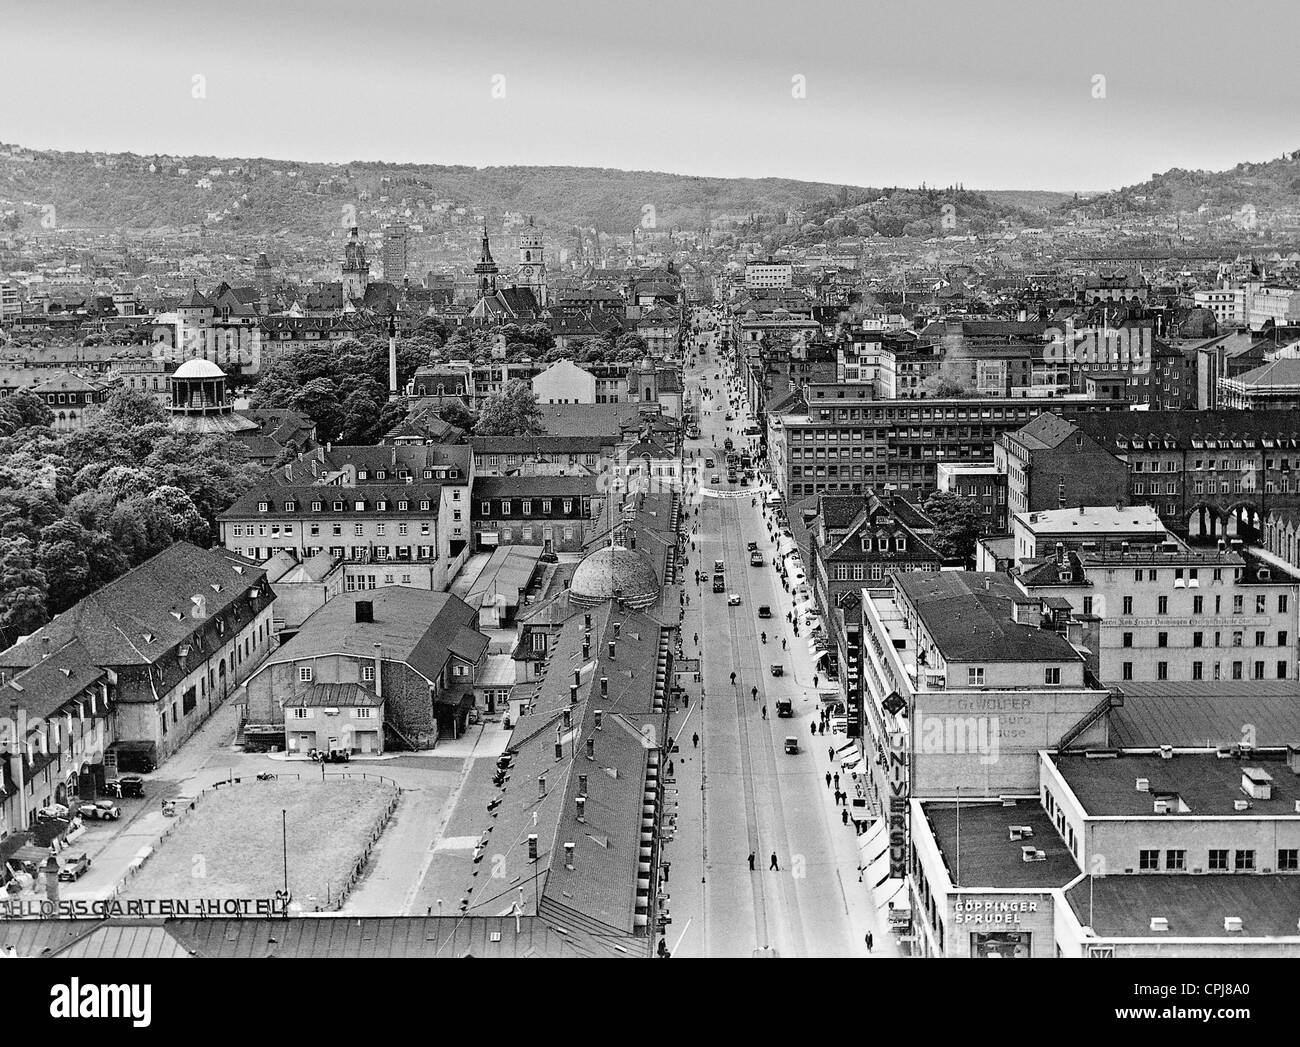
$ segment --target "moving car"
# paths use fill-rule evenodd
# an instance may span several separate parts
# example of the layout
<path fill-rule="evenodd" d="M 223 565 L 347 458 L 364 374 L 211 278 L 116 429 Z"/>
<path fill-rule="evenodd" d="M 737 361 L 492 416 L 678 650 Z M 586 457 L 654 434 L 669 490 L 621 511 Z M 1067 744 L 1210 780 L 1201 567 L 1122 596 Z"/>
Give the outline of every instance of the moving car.
<path fill-rule="evenodd" d="M 734 420 L 734 415 L 729 412 L 724 415 L 724 420 L 729 422 Z"/>
<path fill-rule="evenodd" d="M 758 609 L 758 618 L 763 619 L 768 619 L 772 618 L 772 611 L 769 605 L 760 605 Z"/>
<path fill-rule="evenodd" d="M 714 565 L 714 572 L 721 573 L 725 571 L 725 563 L 723 559 L 716 559 Z"/>
<path fill-rule="evenodd" d="M 725 591 L 725 577 L 721 574 L 716 574 L 713 576 L 712 589 L 713 593 L 721 593 Z"/>
<path fill-rule="evenodd" d="M 75 882 L 89 869 L 91 862 L 88 856 L 83 852 L 63 859 L 58 872 L 58 880 L 65 882 Z"/>
<path fill-rule="evenodd" d="M 787 754 L 797 754 L 800 750 L 797 736 L 787 736 L 784 741 L 784 752 Z"/>
<path fill-rule="evenodd" d="M 755 550 L 751 551 L 749 560 L 750 566 L 763 566 L 764 560 L 761 552 Z"/>
<path fill-rule="evenodd" d="M 137 775 L 124 775 L 117 780 L 120 791 L 116 794 L 122 797 L 143 797 L 145 792 L 143 779 Z"/>
<path fill-rule="evenodd" d="M 793 718 L 793 704 L 791 699 L 787 698 L 782 698 L 777 700 L 776 705 L 776 713 L 779 718 Z"/>
<path fill-rule="evenodd" d="M 121 816 L 121 808 L 110 801 L 102 800 L 91 803 L 83 803 L 77 809 L 78 815 L 87 820 L 118 820 Z"/>
<path fill-rule="evenodd" d="M 747 551 L 752 552 L 756 551 L 758 548 L 758 543 L 755 541 L 749 541 L 747 544 Z"/>
<path fill-rule="evenodd" d="M 738 593 L 730 593 L 728 597 L 728 606 L 739 606 L 741 603 L 741 599 Z"/>
<path fill-rule="evenodd" d="M 705 461 L 705 468 L 712 469 L 716 467 L 716 460 L 712 457 L 708 457 Z"/>
<path fill-rule="evenodd" d="M 721 481 L 719 474 L 711 474 L 710 481 L 713 484 L 719 484 Z"/>
<path fill-rule="evenodd" d="M 774 677 L 782 677 L 784 674 L 784 668 L 782 664 L 774 663 L 771 666 L 771 675 Z"/>

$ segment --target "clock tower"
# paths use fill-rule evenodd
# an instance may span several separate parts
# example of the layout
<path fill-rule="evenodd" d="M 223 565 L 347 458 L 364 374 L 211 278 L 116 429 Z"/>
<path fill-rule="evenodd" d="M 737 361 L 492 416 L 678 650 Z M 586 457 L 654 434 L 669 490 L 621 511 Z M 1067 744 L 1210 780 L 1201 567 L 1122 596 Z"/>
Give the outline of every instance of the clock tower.
<path fill-rule="evenodd" d="M 546 303 L 546 277 L 544 257 L 544 243 L 542 233 L 534 227 L 531 215 L 528 225 L 520 235 L 518 243 L 519 261 L 517 285 L 532 289 L 539 305 L 544 307 Z"/>

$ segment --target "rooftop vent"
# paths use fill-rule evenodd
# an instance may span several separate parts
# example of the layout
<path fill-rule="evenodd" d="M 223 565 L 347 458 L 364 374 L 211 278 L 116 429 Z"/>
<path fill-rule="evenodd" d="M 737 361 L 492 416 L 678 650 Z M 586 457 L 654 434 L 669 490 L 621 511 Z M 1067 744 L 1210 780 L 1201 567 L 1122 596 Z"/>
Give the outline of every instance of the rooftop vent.
<path fill-rule="evenodd" d="M 1152 917 L 1150 921 L 1150 930 L 1154 932 L 1166 932 L 1169 928 L 1167 917 Z"/>
<path fill-rule="evenodd" d="M 1242 774 L 1241 785 L 1243 792 L 1255 799 L 1262 800 L 1270 800 L 1272 794 L 1273 778 L 1268 772 L 1258 767 L 1243 768 Z"/>
<path fill-rule="evenodd" d="M 1162 759 L 1172 759 L 1174 754 L 1173 747 L 1167 744 L 1160 745 L 1160 755 Z"/>
<path fill-rule="evenodd" d="M 1233 916 L 1225 916 L 1224 921 L 1224 932 L 1237 933 L 1243 931 L 1243 922 L 1241 917 Z"/>
<path fill-rule="evenodd" d="M 1045 851 L 1036 848 L 1031 845 L 1026 845 L 1022 847 L 1022 861 L 1027 863 L 1029 862 L 1046 861 L 1046 856 Z"/>
<path fill-rule="evenodd" d="M 1009 841 L 1015 841 L 1032 838 L 1034 836 L 1033 827 L 1020 825 L 1009 826 Z"/>
<path fill-rule="evenodd" d="M 374 623 L 373 601 L 366 600 L 364 601 L 357 601 L 355 605 L 355 623 Z"/>
<path fill-rule="evenodd" d="M 1138 777 L 1135 782 L 1135 787 L 1136 791 L 1145 792 L 1150 792 L 1150 786 L 1149 779 L 1144 777 Z"/>

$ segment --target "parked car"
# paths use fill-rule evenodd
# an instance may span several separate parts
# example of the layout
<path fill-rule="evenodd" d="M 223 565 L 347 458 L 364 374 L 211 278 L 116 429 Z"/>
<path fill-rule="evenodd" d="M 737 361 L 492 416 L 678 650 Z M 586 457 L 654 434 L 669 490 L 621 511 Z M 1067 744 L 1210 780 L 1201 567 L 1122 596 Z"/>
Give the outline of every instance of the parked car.
<path fill-rule="evenodd" d="M 121 808 L 110 801 L 103 800 L 91 803 L 83 803 L 78 807 L 77 812 L 84 820 L 118 820 L 121 816 Z"/>
<path fill-rule="evenodd" d="M 37 816 L 40 819 L 63 819 L 68 817 L 70 812 L 68 806 L 61 804 L 55 803 L 38 809 Z"/>
<path fill-rule="evenodd" d="M 83 852 L 63 859 L 58 872 L 58 880 L 65 882 L 75 882 L 89 869 L 91 862 L 88 856 Z"/>
<path fill-rule="evenodd" d="M 750 566 L 764 566 L 764 560 L 761 552 L 755 550 L 750 552 Z"/>
<path fill-rule="evenodd" d="M 733 592 L 728 595 L 728 606 L 738 606 L 742 603 L 739 594 Z"/>
<path fill-rule="evenodd" d="M 784 741 L 784 752 L 788 754 L 798 754 L 799 748 L 798 738 L 795 736 L 787 736 Z"/>
<path fill-rule="evenodd" d="M 772 618 L 772 611 L 770 606 L 766 605 L 760 605 L 758 609 L 758 618 L 763 619 L 768 619 Z"/>
<path fill-rule="evenodd" d="M 719 475 L 715 473 L 711 475 L 710 479 L 710 483 L 715 484 L 720 484 L 721 480 Z"/>

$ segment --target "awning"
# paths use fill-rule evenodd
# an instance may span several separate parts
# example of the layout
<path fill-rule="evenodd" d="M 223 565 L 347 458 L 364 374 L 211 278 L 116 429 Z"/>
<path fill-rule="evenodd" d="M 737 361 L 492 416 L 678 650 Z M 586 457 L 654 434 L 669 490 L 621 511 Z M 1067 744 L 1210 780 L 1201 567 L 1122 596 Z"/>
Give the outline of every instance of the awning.
<path fill-rule="evenodd" d="M 479 532 L 479 540 L 481 545 L 498 545 L 500 540 L 499 536 L 499 532 Z"/>

